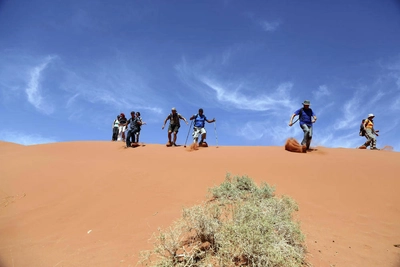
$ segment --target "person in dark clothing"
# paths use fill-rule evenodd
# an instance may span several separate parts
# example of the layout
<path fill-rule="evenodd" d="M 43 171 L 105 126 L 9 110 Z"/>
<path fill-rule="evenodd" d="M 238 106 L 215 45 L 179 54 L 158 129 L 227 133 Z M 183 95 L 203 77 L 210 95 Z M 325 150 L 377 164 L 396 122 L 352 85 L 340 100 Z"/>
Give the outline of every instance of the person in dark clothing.
<path fill-rule="evenodd" d="M 113 132 L 112 137 L 112 141 L 117 141 L 118 137 L 119 129 L 119 123 L 120 115 L 118 115 L 116 119 L 114 121 L 112 126 Z"/>
<path fill-rule="evenodd" d="M 131 147 L 131 143 L 135 143 L 136 140 L 135 139 L 136 134 L 139 130 L 140 125 L 142 124 L 136 117 L 136 115 L 134 111 L 132 111 L 131 114 L 131 118 L 127 121 L 126 125 L 128 129 L 126 135 L 126 148 L 127 148 Z"/>
<path fill-rule="evenodd" d="M 136 143 L 140 142 L 139 141 L 140 134 L 141 128 L 141 126 L 146 124 L 146 122 L 143 122 L 141 116 L 140 112 L 136 112 L 136 116 L 137 120 L 140 122 L 140 125 L 138 125 L 138 131 L 136 133 Z"/>

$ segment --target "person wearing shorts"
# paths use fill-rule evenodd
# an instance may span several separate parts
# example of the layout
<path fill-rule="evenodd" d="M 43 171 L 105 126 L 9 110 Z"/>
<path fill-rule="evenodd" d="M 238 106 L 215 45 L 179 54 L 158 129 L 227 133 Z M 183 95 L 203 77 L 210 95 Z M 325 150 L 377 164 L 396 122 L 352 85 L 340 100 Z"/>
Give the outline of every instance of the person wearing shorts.
<path fill-rule="evenodd" d="M 206 138 L 205 122 L 211 123 L 216 121 L 214 117 L 213 120 L 208 120 L 204 114 L 203 115 L 203 110 L 201 107 L 198 111 L 198 114 L 193 115 L 190 119 L 190 120 L 194 120 L 194 131 L 192 135 L 193 137 L 194 143 L 197 143 L 198 137 L 201 136 L 201 138 L 199 144 L 200 145 L 202 145 Z"/>
<path fill-rule="evenodd" d="M 176 108 L 172 108 L 171 111 L 171 112 L 166 118 L 162 127 L 163 130 L 165 126 L 167 121 L 169 120 L 170 122 L 168 129 L 168 141 L 171 146 L 176 146 L 177 135 L 180 127 L 180 120 L 184 120 L 188 126 L 188 122 L 187 121 L 181 114 L 177 113 L 177 112 Z M 171 143 L 172 135 L 173 133 L 173 140 Z"/>

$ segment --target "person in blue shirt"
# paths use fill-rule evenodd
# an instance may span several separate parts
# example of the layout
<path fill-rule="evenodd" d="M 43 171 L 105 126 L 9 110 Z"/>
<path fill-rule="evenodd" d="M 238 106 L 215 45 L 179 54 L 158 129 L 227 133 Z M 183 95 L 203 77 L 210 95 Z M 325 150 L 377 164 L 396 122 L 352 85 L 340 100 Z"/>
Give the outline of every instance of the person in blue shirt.
<path fill-rule="evenodd" d="M 198 143 L 197 142 L 199 135 L 201 135 L 201 139 L 199 143 L 200 147 L 205 141 L 206 137 L 205 122 L 211 123 L 216 121 L 214 117 L 213 120 L 208 120 L 204 114 L 203 115 L 203 110 L 201 107 L 198 111 L 198 114 L 196 114 L 190 117 L 190 120 L 194 120 L 194 131 L 192 135 L 193 135 L 194 143 Z"/>
<path fill-rule="evenodd" d="M 313 129 L 312 124 L 316 122 L 317 118 L 314 112 L 309 108 L 310 104 L 310 100 L 305 100 L 303 103 L 303 108 L 296 110 L 290 119 L 289 126 L 291 126 L 294 124 L 293 121 L 294 117 L 298 115 L 299 116 L 300 126 L 304 132 L 304 136 L 301 145 L 306 145 L 307 150 L 309 150 L 313 132 Z"/>

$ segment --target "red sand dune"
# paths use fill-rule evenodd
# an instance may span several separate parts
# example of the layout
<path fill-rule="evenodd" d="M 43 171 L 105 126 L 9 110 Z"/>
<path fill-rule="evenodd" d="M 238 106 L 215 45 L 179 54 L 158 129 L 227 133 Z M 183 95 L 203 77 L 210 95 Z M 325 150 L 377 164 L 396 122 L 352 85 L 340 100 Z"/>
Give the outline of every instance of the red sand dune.
<path fill-rule="evenodd" d="M 298 202 L 300 210 L 295 216 L 300 220 L 309 251 L 307 258 L 313 266 L 396 266 L 400 266 L 400 248 L 394 246 L 400 243 L 400 152 L 320 148 L 308 153 L 291 153 L 280 147 L 211 147 L 192 150 L 188 147 L 167 147 L 163 145 L 148 145 L 124 150 L 122 142 L 77 142 L 24 146 L 0 142 L 0 266 L 135 266 L 139 251 L 152 248 L 148 240 L 158 227 L 166 227 L 179 217 L 183 206 L 190 206 L 203 202 L 207 193 L 207 189 L 222 182 L 228 172 L 234 175 L 247 175 L 259 183 L 263 181 L 275 186 L 277 195 L 289 195 Z"/>

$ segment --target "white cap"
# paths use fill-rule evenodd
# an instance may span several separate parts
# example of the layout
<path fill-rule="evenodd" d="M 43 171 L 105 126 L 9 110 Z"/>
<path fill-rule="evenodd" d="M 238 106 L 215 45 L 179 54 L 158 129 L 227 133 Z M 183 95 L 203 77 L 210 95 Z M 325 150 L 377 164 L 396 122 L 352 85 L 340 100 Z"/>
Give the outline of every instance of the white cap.
<path fill-rule="evenodd" d="M 368 116 L 368 118 L 373 117 L 375 117 L 374 114 L 370 113 Z"/>
<path fill-rule="evenodd" d="M 175 111 L 176 111 L 176 108 L 174 107 L 170 110 Z"/>

